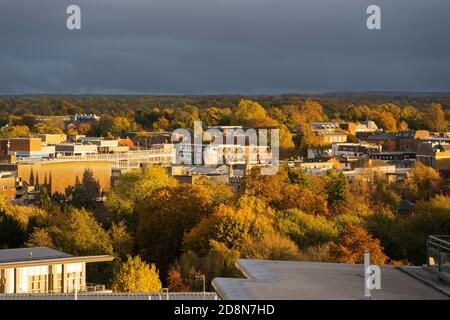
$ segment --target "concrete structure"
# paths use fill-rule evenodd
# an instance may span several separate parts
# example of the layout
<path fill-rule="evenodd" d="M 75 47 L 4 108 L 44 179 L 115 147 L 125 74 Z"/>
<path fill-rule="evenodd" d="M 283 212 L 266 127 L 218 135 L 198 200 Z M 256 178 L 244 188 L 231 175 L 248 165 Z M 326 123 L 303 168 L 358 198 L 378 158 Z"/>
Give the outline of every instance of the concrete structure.
<path fill-rule="evenodd" d="M 236 262 L 236 266 L 244 275 L 246 279 L 214 278 L 212 284 L 220 298 L 228 300 L 273 300 L 277 299 L 292 300 L 308 300 L 312 299 L 329 300 L 351 300 L 364 299 L 364 265 L 354 264 L 323 263 L 311 262 L 283 261 L 249 260 L 240 259 Z M 372 290 L 372 300 L 384 300 L 397 299 L 401 300 L 416 299 L 449 299 L 450 290 L 447 294 L 438 289 L 439 282 L 436 278 L 428 284 L 410 274 L 414 273 L 423 275 L 427 271 L 421 271 L 423 267 L 407 267 L 381 266 L 381 290 Z"/>
<path fill-rule="evenodd" d="M 10 249 L 0 250 L 0 294 L 47 293 L 86 291 L 101 289 L 105 290 L 103 286 L 96 287 L 88 285 L 86 281 L 86 263 L 111 261 L 115 258 L 107 255 L 77 257 L 45 247 L 36 247 L 32 248 Z"/>

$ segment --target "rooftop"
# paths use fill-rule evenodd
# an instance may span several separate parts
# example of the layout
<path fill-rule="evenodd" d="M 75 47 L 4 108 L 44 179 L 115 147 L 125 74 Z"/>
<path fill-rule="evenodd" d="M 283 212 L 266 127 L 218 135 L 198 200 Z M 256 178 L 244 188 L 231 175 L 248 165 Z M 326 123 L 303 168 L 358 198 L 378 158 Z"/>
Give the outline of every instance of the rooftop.
<path fill-rule="evenodd" d="M 5 249 L 0 250 L 0 264 L 7 262 L 11 262 L 26 261 L 34 259 L 37 260 L 49 259 L 67 257 L 72 257 L 69 254 L 52 249 L 45 247 L 36 247 L 34 248 Z"/>
<path fill-rule="evenodd" d="M 351 300 L 358 299 L 364 299 L 364 284 L 363 265 L 309 262 L 283 261 L 249 260 L 242 259 L 237 261 L 236 265 L 247 279 L 217 278 L 213 279 L 213 285 L 216 291 L 222 299 L 254 300 L 269 299 L 296 299 L 300 300 L 321 299 L 347 299 Z M 449 295 L 431 285 L 427 284 L 421 279 L 414 277 L 404 270 L 414 268 L 415 272 L 423 267 L 411 267 L 380 266 L 381 270 L 381 290 L 372 290 L 372 299 L 398 299 L 402 300 L 417 299 L 449 299 Z"/>
<path fill-rule="evenodd" d="M 87 256 L 73 256 L 69 254 L 46 247 L 34 247 L 32 248 L 6 249 L 0 250 L 0 268 L 4 267 L 8 267 L 8 268 L 31 265 L 44 265 L 50 263 L 89 262 L 112 261 L 114 258 L 107 255 Z"/>

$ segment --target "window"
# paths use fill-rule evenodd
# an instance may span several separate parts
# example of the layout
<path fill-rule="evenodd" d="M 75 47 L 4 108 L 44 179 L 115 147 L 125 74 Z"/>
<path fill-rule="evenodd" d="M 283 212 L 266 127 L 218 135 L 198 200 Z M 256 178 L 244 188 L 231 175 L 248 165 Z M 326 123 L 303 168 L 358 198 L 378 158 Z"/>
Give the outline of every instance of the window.
<path fill-rule="evenodd" d="M 29 292 L 36 293 L 44 293 L 48 292 L 48 279 L 48 275 L 46 274 L 42 274 L 40 275 L 33 275 L 28 277 L 28 282 Z"/>

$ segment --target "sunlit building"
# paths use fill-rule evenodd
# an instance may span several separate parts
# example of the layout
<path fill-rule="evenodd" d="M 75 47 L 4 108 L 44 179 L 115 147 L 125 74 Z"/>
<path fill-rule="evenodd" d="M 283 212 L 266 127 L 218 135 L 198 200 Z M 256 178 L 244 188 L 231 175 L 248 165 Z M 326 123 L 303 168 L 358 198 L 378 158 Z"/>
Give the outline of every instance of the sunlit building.
<path fill-rule="evenodd" d="M 46 293 L 59 293 L 79 291 L 79 292 L 94 291 L 105 291 L 104 285 L 91 285 L 86 280 L 86 263 L 113 261 L 114 257 L 106 255 L 86 256 L 75 256 L 45 247 L 35 247 L 31 248 L 9 249 L 0 250 L 0 294 Z"/>

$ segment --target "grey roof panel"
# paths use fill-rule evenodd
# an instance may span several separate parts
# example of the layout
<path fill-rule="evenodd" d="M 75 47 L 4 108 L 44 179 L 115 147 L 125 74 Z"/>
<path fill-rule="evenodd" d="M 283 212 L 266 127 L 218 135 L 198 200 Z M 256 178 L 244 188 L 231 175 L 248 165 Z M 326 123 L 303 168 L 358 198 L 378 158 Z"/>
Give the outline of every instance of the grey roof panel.
<path fill-rule="evenodd" d="M 59 258 L 63 258 L 72 257 L 72 255 L 59 251 L 45 247 L 34 247 L 32 248 L 6 249 L 0 250 L 0 263 L 17 262 L 37 260 L 43 260 Z"/>
<path fill-rule="evenodd" d="M 255 300 L 266 299 L 306 299 L 364 299 L 364 285 L 363 266 L 350 264 L 282 261 L 248 260 L 237 260 L 236 264 L 248 279 L 217 278 L 213 280 L 213 286 L 221 297 L 225 299 Z M 449 297 L 436 289 L 414 278 L 393 266 L 381 266 L 381 290 L 372 290 L 372 299 L 449 299 Z"/>

